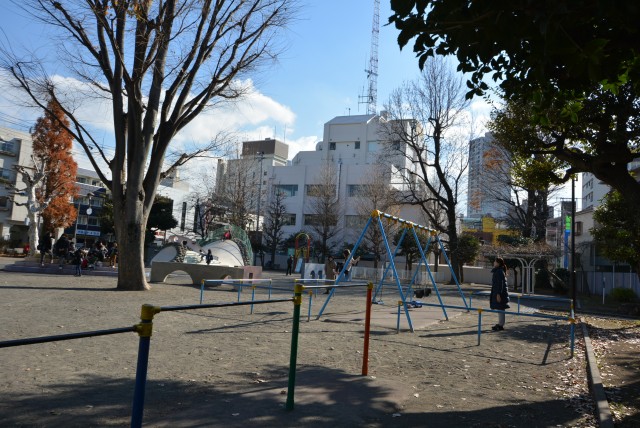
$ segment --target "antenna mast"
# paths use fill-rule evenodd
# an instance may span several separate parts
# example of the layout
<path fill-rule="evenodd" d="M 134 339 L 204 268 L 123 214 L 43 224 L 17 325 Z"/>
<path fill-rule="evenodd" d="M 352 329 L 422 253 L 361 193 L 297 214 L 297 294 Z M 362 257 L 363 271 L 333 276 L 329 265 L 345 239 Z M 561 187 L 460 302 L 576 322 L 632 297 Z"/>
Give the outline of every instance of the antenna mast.
<path fill-rule="evenodd" d="M 377 88 L 378 66 L 378 52 L 379 30 L 379 10 L 380 0 L 374 0 L 374 11 L 372 28 L 371 45 L 369 63 L 369 67 L 364 71 L 367 73 L 368 93 L 363 97 L 363 103 L 367 104 L 367 114 L 376 114 L 377 104 Z"/>

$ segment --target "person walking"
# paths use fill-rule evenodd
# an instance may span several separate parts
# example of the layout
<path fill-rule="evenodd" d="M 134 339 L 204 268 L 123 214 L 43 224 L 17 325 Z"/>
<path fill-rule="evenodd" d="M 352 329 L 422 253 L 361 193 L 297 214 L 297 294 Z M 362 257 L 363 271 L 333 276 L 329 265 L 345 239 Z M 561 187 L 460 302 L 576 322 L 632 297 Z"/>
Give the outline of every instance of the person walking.
<path fill-rule="evenodd" d="M 292 275 L 292 268 L 294 260 L 293 261 L 293 256 L 290 255 L 288 259 L 287 260 L 287 268 L 285 276 L 290 275 Z"/>
<path fill-rule="evenodd" d="M 325 279 L 328 281 L 326 282 L 329 286 L 334 284 L 337 266 L 336 262 L 334 260 L 333 256 L 329 255 L 324 267 L 325 271 Z M 328 287 L 324 294 L 328 294 L 333 287 Z"/>
<path fill-rule="evenodd" d="M 490 296 L 490 308 L 494 310 L 499 310 L 504 311 L 510 307 L 508 304 L 509 300 L 506 277 L 507 268 L 503 259 L 498 257 L 494 262 L 494 267 L 492 270 L 492 286 Z M 492 331 L 502 331 L 504 328 L 506 317 L 504 312 L 500 312 L 498 323 L 492 327 Z"/>

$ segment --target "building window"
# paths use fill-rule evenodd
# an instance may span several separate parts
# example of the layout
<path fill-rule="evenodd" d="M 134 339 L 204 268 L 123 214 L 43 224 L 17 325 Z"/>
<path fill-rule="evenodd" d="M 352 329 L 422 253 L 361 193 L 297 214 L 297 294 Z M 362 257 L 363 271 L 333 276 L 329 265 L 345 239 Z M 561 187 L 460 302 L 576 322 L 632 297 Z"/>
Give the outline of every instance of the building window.
<path fill-rule="evenodd" d="M 8 197 L 0 197 L 0 209 L 8 209 L 10 206 L 10 201 Z"/>
<path fill-rule="evenodd" d="M 313 214 L 304 214 L 304 225 L 309 226 L 319 226 L 328 221 L 327 217 L 323 215 Z M 335 220 L 329 225 L 333 226 L 337 225 L 336 224 Z"/>
<path fill-rule="evenodd" d="M 345 218 L 345 227 L 350 228 L 357 229 L 361 229 L 365 226 L 367 221 L 369 217 L 365 216 L 357 215 L 346 215 Z"/>
<path fill-rule="evenodd" d="M 329 145 L 329 150 L 336 150 L 336 143 L 334 142 L 330 142 Z"/>
<path fill-rule="evenodd" d="M 311 184 L 305 186 L 307 196 L 318 197 L 335 196 L 335 187 L 333 186 L 315 184 Z"/>
<path fill-rule="evenodd" d="M 304 217 L 304 225 L 311 226 L 320 225 L 322 221 L 322 219 L 320 215 L 312 214 L 305 214 Z"/>
<path fill-rule="evenodd" d="M 355 184 L 353 185 L 348 185 L 347 188 L 348 196 L 351 197 L 364 197 L 368 196 L 369 192 L 367 185 Z"/>
<path fill-rule="evenodd" d="M 360 149 L 360 141 L 356 141 L 355 144 L 355 149 Z"/>
<path fill-rule="evenodd" d="M 6 153 L 10 154 L 15 155 L 15 146 L 13 142 L 9 141 L 1 141 L 0 139 L 0 152 Z"/>
<path fill-rule="evenodd" d="M 88 217 L 87 222 L 89 226 L 100 226 L 100 218 L 96 217 Z"/>
<path fill-rule="evenodd" d="M 297 184 L 289 185 L 285 185 L 279 184 L 274 186 L 274 194 L 278 193 L 282 193 L 283 195 L 287 197 L 291 197 L 296 196 L 296 195 L 298 191 L 298 186 Z"/>
<path fill-rule="evenodd" d="M 295 226 L 296 222 L 296 214 L 294 213 L 284 213 L 282 217 L 282 225 L 285 226 Z"/>
<path fill-rule="evenodd" d="M 77 224 L 80 225 L 87 225 L 87 222 L 88 220 L 86 215 L 79 215 L 77 218 Z"/>
<path fill-rule="evenodd" d="M 10 182 L 12 177 L 11 170 L 8 169 L 0 168 L 0 179 L 1 181 Z"/>
<path fill-rule="evenodd" d="M 582 235 L 583 226 L 583 222 L 579 221 L 578 221 L 576 222 L 575 223 L 575 231 L 576 236 L 578 236 Z"/>

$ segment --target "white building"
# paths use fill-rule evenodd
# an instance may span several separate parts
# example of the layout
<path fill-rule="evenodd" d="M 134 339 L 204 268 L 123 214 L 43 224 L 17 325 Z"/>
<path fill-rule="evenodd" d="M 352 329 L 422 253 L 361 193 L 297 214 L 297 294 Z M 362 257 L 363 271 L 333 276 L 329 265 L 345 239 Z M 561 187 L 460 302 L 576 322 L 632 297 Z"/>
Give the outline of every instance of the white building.
<path fill-rule="evenodd" d="M 337 225 L 342 232 L 333 244 L 339 246 L 346 242 L 354 243 L 362 231 L 363 214 L 358 205 L 361 201 L 359 191 L 362 185 L 371 183 L 373 175 L 380 173 L 388 178 L 390 184 L 401 190 L 405 181 L 399 176 L 404 169 L 414 167 L 409 157 L 399 154 L 391 155 L 387 152 L 383 153 L 383 145 L 390 143 L 384 139 L 380 123 L 386 119 L 377 115 L 337 116 L 325 124 L 323 140 L 316 145 L 316 151 L 300 151 L 287 166 L 276 156 L 268 156 L 267 151 L 250 149 L 247 156 L 254 156 L 254 151 L 264 151 L 265 155 L 260 168 L 263 174 L 260 184 L 263 190 L 262 194 L 274 195 L 276 188 L 287 196 L 283 203 L 287 206 L 286 224 L 283 229 L 285 237 L 302 230 L 310 232 L 314 214 L 310 210 L 311 197 L 308 193 L 313 193 L 314 185 L 321 185 L 323 172 L 330 168 L 335 175 L 336 196 L 341 202 L 341 215 Z M 424 223 L 417 207 L 407 205 L 400 211 L 399 215 L 417 223 Z M 393 149 L 402 149 L 401 145 Z"/>
<path fill-rule="evenodd" d="M 602 182 L 591 173 L 582 173 L 582 207 L 584 211 L 590 208 L 596 209 L 601 204 L 602 200 L 610 190 L 610 187 Z"/>
<path fill-rule="evenodd" d="M 487 132 L 484 137 L 477 138 L 470 141 L 469 146 L 468 189 L 467 216 L 473 218 L 479 218 L 483 216 L 490 215 L 495 218 L 502 218 L 507 215 L 508 205 L 502 201 L 511 199 L 511 188 L 507 185 L 508 181 L 509 167 L 508 156 L 504 150 L 496 145 L 491 133 Z"/>
<path fill-rule="evenodd" d="M 19 206 L 12 202 L 12 198 L 19 202 L 26 202 L 26 197 L 12 194 L 10 187 L 17 184 L 18 189 L 25 187 L 20 183 L 21 179 L 14 168 L 15 165 L 32 165 L 32 140 L 30 134 L 4 127 L 0 127 L 0 237 L 5 240 L 11 241 L 11 245 L 17 247 L 26 243 L 28 239 L 27 210 L 26 206 Z"/>

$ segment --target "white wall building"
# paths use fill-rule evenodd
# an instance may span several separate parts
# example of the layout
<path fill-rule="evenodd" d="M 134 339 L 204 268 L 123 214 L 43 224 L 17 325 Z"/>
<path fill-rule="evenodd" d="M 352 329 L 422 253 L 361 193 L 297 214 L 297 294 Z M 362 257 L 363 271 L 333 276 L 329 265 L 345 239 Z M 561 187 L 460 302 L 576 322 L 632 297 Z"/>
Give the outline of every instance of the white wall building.
<path fill-rule="evenodd" d="M 479 218 L 486 215 L 490 215 L 495 218 L 505 217 L 509 208 L 502 200 L 511 200 L 511 190 L 508 185 L 508 158 L 504 150 L 496 146 L 492 133 L 488 132 L 483 136 L 470 141 L 469 148 L 468 187 L 467 216 L 473 218 Z"/>
<path fill-rule="evenodd" d="M 28 227 L 26 222 L 27 216 L 27 207 L 19 206 L 12 202 L 12 197 L 18 202 L 26 202 L 26 197 L 12 194 L 10 186 L 15 184 L 20 189 L 25 187 L 21 182 L 21 178 L 14 169 L 14 165 L 32 165 L 32 140 L 30 134 L 4 127 L 0 127 L 0 237 L 13 242 L 16 246 L 26 243 Z"/>
<path fill-rule="evenodd" d="M 610 187 L 602 182 L 591 173 L 582 173 L 582 206 L 583 210 L 591 208 L 595 209 L 601 204 L 602 200 L 610 190 Z"/>
<path fill-rule="evenodd" d="M 320 177 L 329 164 L 336 175 L 335 180 L 337 189 L 336 196 L 341 202 L 341 215 L 337 226 L 343 231 L 333 244 L 339 246 L 345 242 L 354 243 L 362 231 L 362 213 L 358 206 L 360 200 L 358 196 L 359 185 L 371 183 L 373 173 L 383 172 L 374 169 L 386 168 L 385 172 L 392 185 L 401 189 L 404 183 L 397 175 L 404 169 L 413 167 L 412 162 L 401 154 L 390 156 L 387 152 L 381 162 L 383 145 L 388 143 L 382 135 L 380 121 L 385 119 L 377 115 L 337 116 L 325 124 L 323 140 L 316 145 L 316 151 L 300 151 L 288 165 L 276 161 L 276 157 L 267 158 L 266 151 L 261 169 L 263 173 L 261 185 L 263 195 L 273 195 L 276 188 L 287 195 L 284 203 L 287 208 L 287 224 L 283 229 L 285 237 L 302 230 L 311 231 L 310 224 L 313 215 L 309 210 L 310 205 L 309 186 L 321 184 Z M 425 224 L 418 208 L 406 205 L 400 212 L 401 216 L 415 222 Z M 264 216 L 268 200 L 263 200 L 261 215 Z M 247 156 L 256 156 L 252 152 Z"/>

